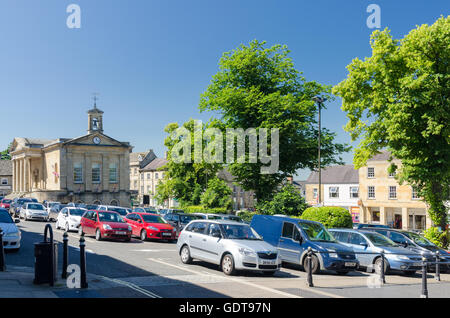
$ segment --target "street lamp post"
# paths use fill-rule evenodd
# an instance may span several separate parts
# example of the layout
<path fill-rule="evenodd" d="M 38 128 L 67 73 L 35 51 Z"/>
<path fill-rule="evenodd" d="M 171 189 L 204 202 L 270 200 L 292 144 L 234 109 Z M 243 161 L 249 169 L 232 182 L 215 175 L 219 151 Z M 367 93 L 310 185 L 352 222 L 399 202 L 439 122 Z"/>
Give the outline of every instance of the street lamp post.
<path fill-rule="evenodd" d="M 318 204 L 321 205 L 322 198 L 321 197 L 321 148 L 321 111 L 322 105 L 327 99 L 323 97 L 317 96 L 316 95 L 313 99 L 318 105 L 318 165 L 319 179 L 318 200 Z"/>

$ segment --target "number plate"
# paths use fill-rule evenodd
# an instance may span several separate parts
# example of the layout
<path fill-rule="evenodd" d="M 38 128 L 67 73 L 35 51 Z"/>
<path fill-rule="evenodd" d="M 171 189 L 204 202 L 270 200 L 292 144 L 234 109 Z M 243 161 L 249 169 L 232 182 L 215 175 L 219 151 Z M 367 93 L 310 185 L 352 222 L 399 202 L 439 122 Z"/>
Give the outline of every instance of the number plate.
<path fill-rule="evenodd" d="M 422 263 L 413 263 L 413 266 L 422 266 Z"/>
<path fill-rule="evenodd" d="M 276 265 L 276 261 L 272 260 L 274 261 L 262 260 L 260 263 L 263 265 Z"/>
<path fill-rule="evenodd" d="M 162 233 L 163 236 L 172 236 L 172 233 Z"/>
<path fill-rule="evenodd" d="M 355 267 L 356 265 L 356 263 L 354 262 L 345 262 L 345 266 L 348 267 Z"/>
<path fill-rule="evenodd" d="M 119 235 L 124 235 L 127 233 L 123 231 L 116 231 L 116 234 Z"/>

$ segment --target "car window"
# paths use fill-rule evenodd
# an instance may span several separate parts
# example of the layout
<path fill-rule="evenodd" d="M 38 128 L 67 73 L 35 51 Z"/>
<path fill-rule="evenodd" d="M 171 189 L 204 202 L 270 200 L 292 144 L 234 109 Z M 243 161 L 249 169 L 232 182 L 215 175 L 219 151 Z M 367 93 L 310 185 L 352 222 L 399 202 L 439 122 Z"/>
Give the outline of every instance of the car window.
<path fill-rule="evenodd" d="M 387 246 L 394 247 L 398 246 L 397 244 L 390 239 L 378 233 L 374 232 L 372 233 L 365 233 L 365 236 L 376 246 Z"/>
<path fill-rule="evenodd" d="M 64 215 L 67 214 L 67 208 L 64 208 L 59 212 Z"/>
<path fill-rule="evenodd" d="M 161 216 L 157 215 L 153 215 L 143 214 L 142 217 L 146 223 L 160 223 L 164 224 L 167 223 Z M 139 218 L 140 220 L 140 216 L 136 216 Z"/>
<path fill-rule="evenodd" d="M 189 232 L 193 231 L 194 225 L 195 227 L 195 223 L 193 223 L 189 225 L 183 230 L 185 231 L 189 231 Z"/>
<path fill-rule="evenodd" d="M 136 220 L 136 215 L 134 214 L 129 214 L 126 216 L 126 220 L 127 219 L 134 221 Z"/>
<path fill-rule="evenodd" d="M 299 231 L 297 227 L 294 227 L 293 238 L 293 240 L 299 242 L 301 237 L 300 231 Z"/>
<path fill-rule="evenodd" d="M 377 229 L 376 232 L 382 235 L 387 236 L 388 236 L 388 231 L 384 230 Z"/>
<path fill-rule="evenodd" d="M 339 241 L 345 243 L 349 243 L 350 232 L 343 232 L 333 231 L 332 233 L 335 238 Z"/>
<path fill-rule="evenodd" d="M 207 232 L 209 236 L 216 236 L 213 234 L 217 233 L 221 233 L 221 230 L 219 225 L 214 223 L 212 223 L 209 225 L 208 232 Z"/>
<path fill-rule="evenodd" d="M 175 221 L 179 221 L 180 217 L 179 219 L 179 215 L 173 214 L 172 216 L 172 220 Z"/>
<path fill-rule="evenodd" d="M 285 222 L 284 221 L 283 226 L 282 237 L 288 238 L 292 238 L 293 236 L 294 225 L 293 223 Z"/>
<path fill-rule="evenodd" d="M 98 214 L 100 222 L 114 222 L 123 223 L 125 222 L 120 214 L 113 212 L 99 212 Z"/>
<path fill-rule="evenodd" d="M 42 204 L 28 203 L 27 206 L 28 209 L 37 210 L 44 210 L 44 206 Z"/>
<path fill-rule="evenodd" d="M 349 239 L 350 244 L 356 245 L 360 245 L 362 243 L 367 244 L 367 242 L 363 236 L 357 233 L 350 233 L 350 241 Z"/>
<path fill-rule="evenodd" d="M 391 232 L 390 232 L 388 237 L 393 241 L 396 243 L 402 244 L 403 243 L 408 242 L 408 240 L 401 234 L 393 231 Z"/>
<path fill-rule="evenodd" d="M 201 234 L 205 234 L 206 229 L 207 225 L 206 223 L 202 222 L 196 222 L 193 228 L 192 229 L 193 232 Z"/>
<path fill-rule="evenodd" d="M 67 210 L 71 216 L 82 216 L 84 214 L 85 210 L 83 209 L 69 209 Z"/>
<path fill-rule="evenodd" d="M 172 221 L 172 216 L 174 215 L 170 214 L 166 214 L 165 219 L 168 221 Z"/>
<path fill-rule="evenodd" d="M 333 242 L 333 243 L 337 242 L 330 232 L 327 231 L 323 225 L 319 223 L 305 222 L 299 221 L 298 223 L 299 225 L 303 230 L 311 241 L 328 242 Z"/>

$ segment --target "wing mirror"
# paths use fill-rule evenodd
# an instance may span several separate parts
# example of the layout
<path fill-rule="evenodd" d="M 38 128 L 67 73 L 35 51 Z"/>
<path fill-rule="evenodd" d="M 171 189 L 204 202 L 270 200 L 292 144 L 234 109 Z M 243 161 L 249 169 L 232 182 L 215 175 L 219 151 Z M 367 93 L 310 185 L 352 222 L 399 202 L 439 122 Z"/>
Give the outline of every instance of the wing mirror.
<path fill-rule="evenodd" d="M 15 219 L 14 220 L 15 223 L 20 223 L 20 219 L 17 218 Z"/>
<path fill-rule="evenodd" d="M 359 245 L 366 248 L 368 246 L 367 243 L 363 242 L 360 242 Z"/>
<path fill-rule="evenodd" d="M 212 236 L 216 238 L 221 238 L 222 236 L 220 232 L 214 232 L 213 231 Z"/>
<path fill-rule="evenodd" d="M 405 249 L 406 248 L 407 248 L 409 244 L 407 244 L 409 243 L 405 241 L 401 243 Z"/>

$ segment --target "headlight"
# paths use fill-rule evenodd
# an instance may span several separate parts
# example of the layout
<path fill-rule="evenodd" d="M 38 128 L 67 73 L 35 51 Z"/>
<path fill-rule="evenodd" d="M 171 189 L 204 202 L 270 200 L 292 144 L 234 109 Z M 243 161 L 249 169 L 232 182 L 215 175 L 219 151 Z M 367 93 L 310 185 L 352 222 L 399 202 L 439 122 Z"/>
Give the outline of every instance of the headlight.
<path fill-rule="evenodd" d="M 328 256 L 331 258 L 338 258 L 338 257 L 337 253 L 328 253 Z"/>
<path fill-rule="evenodd" d="M 112 230 L 111 226 L 107 224 L 103 224 L 103 229 L 108 230 Z"/>
<path fill-rule="evenodd" d="M 256 256 L 256 253 L 254 251 L 244 248 L 239 248 L 239 253 L 246 256 Z"/>
<path fill-rule="evenodd" d="M 411 260 L 405 255 L 395 255 L 394 257 L 397 259 L 402 260 Z"/>
<path fill-rule="evenodd" d="M 148 226 L 147 229 L 155 231 L 159 231 L 158 230 L 157 228 L 152 226 Z"/>
<path fill-rule="evenodd" d="M 13 237 L 20 236 L 20 232 L 11 232 L 9 233 L 8 233 L 4 236 L 7 237 Z"/>

